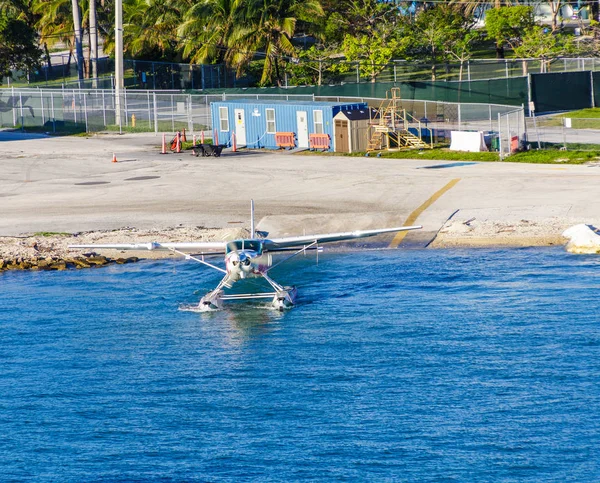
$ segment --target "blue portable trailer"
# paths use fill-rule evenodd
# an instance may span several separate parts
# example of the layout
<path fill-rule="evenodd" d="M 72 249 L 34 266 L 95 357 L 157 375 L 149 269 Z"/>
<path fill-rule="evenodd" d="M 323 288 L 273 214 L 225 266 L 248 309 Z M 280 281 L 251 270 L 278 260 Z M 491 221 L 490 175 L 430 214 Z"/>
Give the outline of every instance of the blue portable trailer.
<path fill-rule="evenodd" d="M 367 103 L 351 103 L 304 101 L 273 101 L 249 99 L 236 100 L 215 102 L 211 103 L 211 114 L 213 131 L 217 138 L 214 142 L 220 144 L 230 144 L 234 132 L 237 146 L 244 146 L 252 148 L 277 148 L 276 133 L 295 133 L 295 146 L 299 148 L 309 148 L 310 134 L 325 134 L 329 136 L 329 150 L 333 152 L 335 140 L 333 117 L 341 111 L 364 110 L 369 109 Z"/>

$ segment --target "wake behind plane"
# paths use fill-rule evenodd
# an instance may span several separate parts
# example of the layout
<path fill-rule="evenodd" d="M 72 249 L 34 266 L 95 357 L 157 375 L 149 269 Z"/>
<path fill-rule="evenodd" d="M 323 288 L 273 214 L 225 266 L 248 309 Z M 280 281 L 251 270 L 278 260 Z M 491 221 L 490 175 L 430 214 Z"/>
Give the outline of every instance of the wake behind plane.
<path fill-rule="evenodd" d="M 73 249 L 154 250 L 170 251 L 224 274 L 223 278 L 216 287 L 201 298 L 196 310 L 203 312 L 221 310 L 225 301 L 237 300 L 270 299 L 274 309 L 283 310 L 294 306 L 298 294 L 295 286 L 282 286 L 269 276 L 269 271 L 296 256 L 310 250 L 321 251 L 321 244 L 364 238 L 382 234 L 421 229 L 423 226 L 407 226 L 359 231 L 305 235 L 292 237 L 274 238 L 263 237 L 264 233 L 256 232 L 254 224 L 254 202 L 251 200 L 251 237 L 227 242 L 160 242 L 121 244 L 103 244 L 69 245 Z M 249 278 L 262 278 L 272 287 L 272 291 L 232 294 L 225 293 L 225 289 L 231 289 L 236 282 Z M 205 256 L 224 255 L 224 268 L 218 266 L 205 260 Z M 273 265 L 272 254 L 279 252 L 293 252 L 288 256 Z"/>

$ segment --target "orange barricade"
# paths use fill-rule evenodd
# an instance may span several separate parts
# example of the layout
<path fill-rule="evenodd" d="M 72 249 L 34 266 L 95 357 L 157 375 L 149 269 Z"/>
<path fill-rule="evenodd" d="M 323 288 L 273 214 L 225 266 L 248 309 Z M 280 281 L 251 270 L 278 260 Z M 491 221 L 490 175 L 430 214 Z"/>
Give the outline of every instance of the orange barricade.
<path fill-rule="evenodd" d="M 515 136 L 511 137 L 511 153 L 514 153 L 518 151 L 519 147 L 519 138 L 518 136 Z"/>
<path fill-rule="evenodd" d="M 295 134 L 292 132 L 275 132 L 275 141 L 278 148 L 284 148 L 288 147 L 293 148 L 295 147 Z"/>
<path fill-rule="evenodd" d="M 310 149 L 319 149 L 328 150 L 330 146 L 330 140 L 328 134 L 310 134 L 309 141 Z"/>

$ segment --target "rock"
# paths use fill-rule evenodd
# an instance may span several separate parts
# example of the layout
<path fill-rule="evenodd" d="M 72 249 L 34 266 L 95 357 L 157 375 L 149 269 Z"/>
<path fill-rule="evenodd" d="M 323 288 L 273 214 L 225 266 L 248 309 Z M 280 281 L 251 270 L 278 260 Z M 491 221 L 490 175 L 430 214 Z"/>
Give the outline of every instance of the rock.
<path fill-rule="evenodd" d="M 600 237 L 589 225 L 583 224 L 579 224 L 565 230 L 562 235 L 569 240 L 566 246 L 566 250 L 571 253 L 586 254 L 591 254 L 600 253 Z"/>
<path fill-rule="evenodd" d="M 65 261 L 64 260 L 60 260 L 51 264 L 49 268 L 52 270 L 55 270 L 62 271 L 67 269 L 67 265 Z"/>
<path fill-rule="evenodd" d="M 87 263 L 91 265 L 101 266 L 105 265 L 109 263 L 109 261 L 106 257 L 99 255 L 93 255 L 95 256 L 91 256 L 86 259 Z"/>
<path fill-rule="evenodd" d="M 140 260 L 139 259 L 138 257 L 129 257 L 127 258 L 119 258 L 115 260 L 115 263 L 120 264 L 134 263 Z"/>
<path fill-rule="evenodd" d="M 26 270 L 31 268 L 32 267 L 31 263 L 26 260 L 22 259 L 18 265 L 18 268 L 21 270 Z"/>
<path fill-rule="evenodd" d="M 48 269 L 50 264 L 47 259 L 38 259 L 37 264 L 37 268 L 43 270 Z"/>
<path fill-rule="evenodd" d="M 74 265 L 76 269 L 89 268 L 91 267 L 90 263 L 88 263 L 85 259 L 77 257 L 77 258 L 70 259 L 69 262 Z"/>

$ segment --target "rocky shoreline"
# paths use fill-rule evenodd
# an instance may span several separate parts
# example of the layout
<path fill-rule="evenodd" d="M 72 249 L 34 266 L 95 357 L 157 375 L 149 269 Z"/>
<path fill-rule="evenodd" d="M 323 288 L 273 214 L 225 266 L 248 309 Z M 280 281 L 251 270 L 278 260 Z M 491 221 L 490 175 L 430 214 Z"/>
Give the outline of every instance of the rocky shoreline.
<path fill-rule="evenodd" d="M 112 264 L 123 264 L 136 262 L 140 259 L 138 257 L 116 258 L 117 259 L 109 258 L 95 253 L 91 253 L 87 255 L 68 258 L 55 257 L 55 256 L 28 258 L 18 257 L 10 260 L 0 259 L 0 272 L 6 271 L 17 270 L 48 271 L 60 271 L 70 269 L 78 269 L 100 267 Z"/>
<path fill-rule="evenodd" d="M 224 241 L 248 237 L 249 231 L 242 227 L 225 229 L 177 226 L 178 227 L 143 230 L 128 227 L 116 230 L 73 233 L 46 233 L 9 237 L 0 237 L 0 272 L 15 270 L 59 270 L 93 268 L 114 264 L 134 263 L 141 259 L 176 258 L 177 254 L 167 251 L 152 251 L 98 250 L 101 254 L 89 249 L 71 249 L 68 245 L 143 243 L 151 242 Z M 428 246 L 435 249 L 454 248 L 473 248 L 555 246 L 565 245 L 567 240 L 562 234 L 565 229 L 576 224 L 576 220 L 566 220 L 559 218 L 549 218 L 539 222 L 523 219 L 500 222 L 477 217 L 475 212 L 464 212 L 446 222 Z"/>
<path fill-rule="evenodd" d="M 56 271 L 71 269 L 96 268 L 113 264 L 133 263 L 142 259 L 175 257 L 174 253 L 161 251 L 134 251 L 102 250 L 102 255 L 90 249 L 70 249 L 69 245 L 129 243 L 140 243 L 157 241 L 180 242 L 192 240 L 199 241 L 222 241 L 248 236 L 247 230 L 241 228 L 223 229 L 211 229 L 203 227 L 179 227 L 149 230 L 140 230 L 133 228 L 125 228 L 117 230 L 74 233 L 45 233 L 8 237 L 0 237 L 0 272 L 17 270 Z"/>

